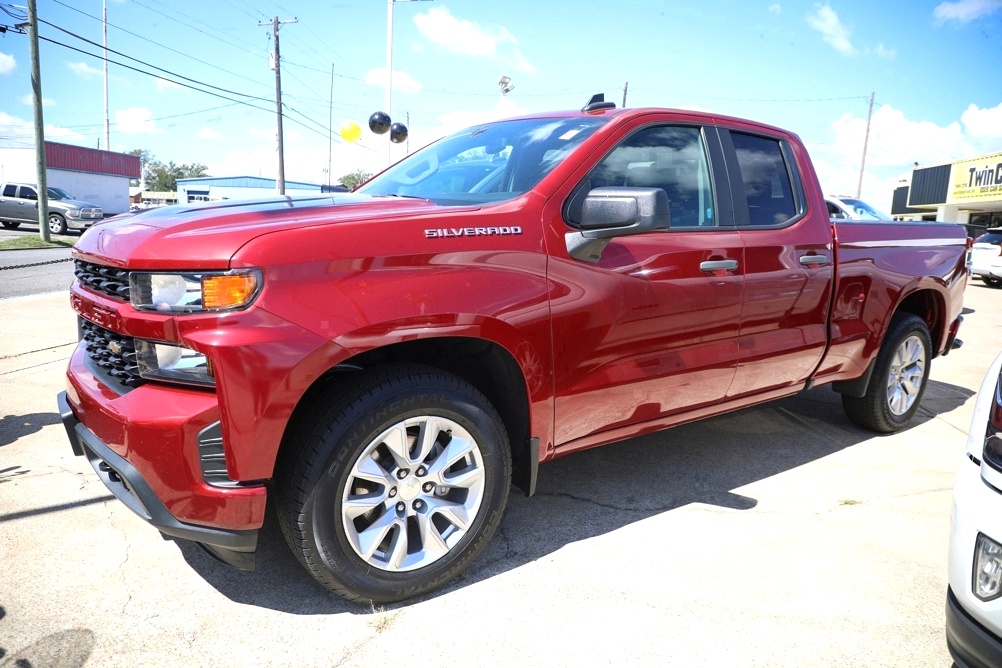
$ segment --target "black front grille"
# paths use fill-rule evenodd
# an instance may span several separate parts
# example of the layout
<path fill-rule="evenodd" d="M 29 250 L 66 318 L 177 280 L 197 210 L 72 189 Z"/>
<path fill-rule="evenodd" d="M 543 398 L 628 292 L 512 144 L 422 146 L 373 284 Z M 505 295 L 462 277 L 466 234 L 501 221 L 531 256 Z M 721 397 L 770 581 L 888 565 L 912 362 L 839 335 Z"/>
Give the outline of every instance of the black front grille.
<path fill-rule="evenodd" d="M 87 354 L 99 368 L 122 384 L 132 387 L 142 384 L 143 380 L 139 374 L 134 339 L 117 334 L 85 320 L 81 319 L 80 324 L 81 339 L 85 342 Z"/>
<path fill-rule="evenodd" d="M 125 270 L 109 267 L 87 262 L 75 260 L 75 275 L 81 284 L 97 292 L 126 301 L 130 301 L 130 293 L 129 272 Z"/>

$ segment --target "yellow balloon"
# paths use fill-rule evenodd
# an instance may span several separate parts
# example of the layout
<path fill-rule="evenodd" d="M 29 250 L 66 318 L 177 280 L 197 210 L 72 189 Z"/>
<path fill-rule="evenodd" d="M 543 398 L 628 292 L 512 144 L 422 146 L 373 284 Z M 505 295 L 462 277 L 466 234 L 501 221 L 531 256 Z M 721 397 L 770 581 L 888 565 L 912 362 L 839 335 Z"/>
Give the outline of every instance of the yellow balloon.
<path fill-rule="evenodd" d="M 362 132 L 360 125 L 354 121 L 348 121 L 343 123 L 340 129 L 340 135 L 347 143 L 354 143 L 360 139 Z"/>

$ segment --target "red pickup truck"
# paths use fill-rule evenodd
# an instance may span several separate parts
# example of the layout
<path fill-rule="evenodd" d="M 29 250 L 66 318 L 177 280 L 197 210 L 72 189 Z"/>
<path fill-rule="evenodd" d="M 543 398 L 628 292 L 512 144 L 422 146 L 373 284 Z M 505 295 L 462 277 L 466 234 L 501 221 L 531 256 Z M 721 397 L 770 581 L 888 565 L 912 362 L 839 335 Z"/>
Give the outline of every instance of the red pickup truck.
<path fill-rule="evenodd" d="M 303 565 L 321 584 L 349 599 L 389 603 L 428 592 L 452 580 L 482 551 L 500 522 L 511 483 L 532 494 L 539 462 L 831 383 L 843 395 L 846 413 L 857 424 L 882 432 L 904 428 L 920 403 L 933 358 L 955 348 L 965 282 L 965 228 L 949 224 L 831 221 L 813 167 L 799 138 L 781 129 L 735 118 L 667 109 L 628 109 L 595 100 L 581 110 L 492 122 L 440 139 L 347 194 L 172 206 L 93 226 L 77 243 L 71 299 L 81 333 L 58 405 L 75 453 L 85 456 L 115 495 L 164 534 L 193 540 L 230 565 L 250 570 L 267 499 L 272 497 L 284 535 Z"/>

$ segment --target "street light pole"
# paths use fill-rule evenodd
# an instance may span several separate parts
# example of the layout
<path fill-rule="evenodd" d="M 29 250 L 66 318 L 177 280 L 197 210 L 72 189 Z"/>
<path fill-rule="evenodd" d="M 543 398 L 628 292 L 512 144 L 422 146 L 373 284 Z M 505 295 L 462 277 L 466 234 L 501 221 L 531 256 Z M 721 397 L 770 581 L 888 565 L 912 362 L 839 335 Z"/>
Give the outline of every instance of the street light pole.
<path fill-rule="evenodd" d="M 392 52 L 393 30 L 393 6 L 395 2 L 411 2 L 432 1 L 430 0 L 387 0 L 387 70 L 385 104 L 385 113 L 392 118 L 391 102 L 392 98 Z M 388 143 L 388 165 L 392 164 L 391 147 L 391 143 Z"/>

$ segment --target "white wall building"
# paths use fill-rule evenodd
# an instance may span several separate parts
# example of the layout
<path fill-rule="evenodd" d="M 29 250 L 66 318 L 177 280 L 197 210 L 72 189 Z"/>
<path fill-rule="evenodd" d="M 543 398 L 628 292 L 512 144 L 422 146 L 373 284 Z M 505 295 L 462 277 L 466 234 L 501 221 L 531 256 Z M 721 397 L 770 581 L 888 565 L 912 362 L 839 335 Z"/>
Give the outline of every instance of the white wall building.
<path fill-rule="evenodd" d="M 233 177 L 203 177 L 177 180 L 178 203 L 258 198 L 275 195 L 277 188 L 276 179 L 247 176 L 235 176 Z M 286 195 L 316 194 L 322 191 L 323 185 L 291 181 L 285 181 Z"/>
<path fill-rule="evenodd" d="M 140 162 L 138 156 L 45 141 L 47 186 L 61 188 L 77 199 L 100 206 L 107 216 L 129 211 L 129 180 L 140 178 Z M 0 183 L 12 182 L 37 184 L 36 152 L 33 147 L 19 148 L 0 148 Z"/>

